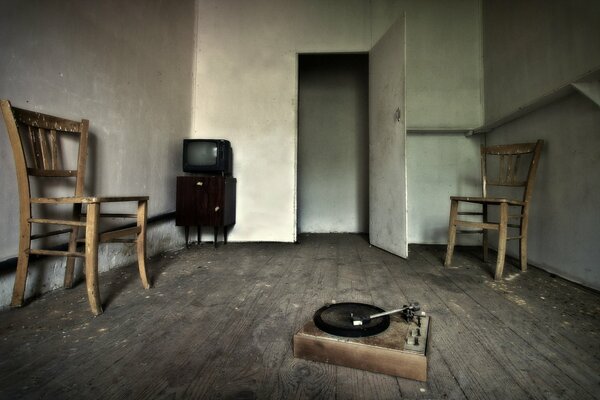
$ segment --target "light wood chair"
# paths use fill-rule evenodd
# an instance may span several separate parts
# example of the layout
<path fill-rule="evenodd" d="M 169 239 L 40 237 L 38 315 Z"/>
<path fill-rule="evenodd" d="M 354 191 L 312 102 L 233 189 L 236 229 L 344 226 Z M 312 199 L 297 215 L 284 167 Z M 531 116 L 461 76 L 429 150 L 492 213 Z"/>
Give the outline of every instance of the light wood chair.
<path fill-rule="evenodd" d="M 536 173 L 542 148 L 543 141 L 539 140 L 535 143 L 529 143 L 481 147 L 482 197 L 466 197 L 452 196 L 449 225 L 447 250 L 444 265 L 450 267 L 457 233 L 483 233 L 483 259 L 487 262 L 488 254 L 488 230 L 498 230 L 498 249 L 496 266 L 494 279 L 501 279 L 504 266 L 507 240 L 520 240 L 520 262 L 522 271 L 527 270 L 527 236 L 530 205 Z M 522 197 L 513 196 L 509 197 L 490 195 L 490 187 L 498 187 L 509 191 L 513 194 L 519 187 Z M 472 203 L 482 205 L 482 212 L 459 211 L 459 203 Z M 499 222 L 492 222 L 488 220 L 489 206 L 497 206 L 499 210 Z M 482 221 L 459 220 L 459 215 L 469 215 L 482 216 Z M 508 236 L 508 229 L 517 229 L 519 234 Z M 466 230 L 457 230 L 457 226 L 467 228 Z"/>
<path fill-rule="evenodd" d="M 23 306 L 30 255 L 53 256 L 67 256 L 64 286 L 69 288 L 73 285 L 75 258 L 84 258 L 87 293 L 92 312 L 96 315 L 102 314 L 98 280 L 98 244 L 106 242 L 136 243 L 138 264 L 143 287 L 149 289 L 149 283 L 145 264 L 146 250 L 147 196 L 127 197 L 101 197 L 84 195 L 84 181 L 87 153 L 89 121 L 84 119 L 78 122 L 12 107 L 9 101 L 0 99 L 0 104 L 14 156 L 19 194 L 20 233 L 17 268 L 11 306 Z M 69 235 L 68 250 L 56 250 L 56 244 L 49 249 L 31 248 L 31 241 L 65 234 Z M 138 222 L 133 226 L 100 233 L 99 223 L 100 217 L 117 218 L 133 218 Z M 138 206 L 132 214 L 104 214 L 99 212 L 103 203 L 132 202 Z M 64 186 L 74 188 L 72 194 L 66 197 L 32 197 L 32 188 L 47 188 L 50 183 L 52 191 Z M 52 218 L 47 215 L 60 205 L 72 207 L 72 217 Z M 68 161 L 67 146 L 77 151 L 70 161 L 77 164 L 74 169 L 63 169 L 63 164 Z M 68 228 L 48 231 L 42 227 L 48 225 Z M 75 181 L 65 184 L 58 182 L 60 177 Z M 84 252 L 77 251 L 78 243 L 84 243 Z M 75 142 L 70 146 L 61 144 L 69 140 Z M 33 226 L 42 233 L 33 233 Z M 37 217 L 33 217 L 32 208 L 36 210 Z M 83 238 L 79 238 L 80 231 L 84 232 Z"/>

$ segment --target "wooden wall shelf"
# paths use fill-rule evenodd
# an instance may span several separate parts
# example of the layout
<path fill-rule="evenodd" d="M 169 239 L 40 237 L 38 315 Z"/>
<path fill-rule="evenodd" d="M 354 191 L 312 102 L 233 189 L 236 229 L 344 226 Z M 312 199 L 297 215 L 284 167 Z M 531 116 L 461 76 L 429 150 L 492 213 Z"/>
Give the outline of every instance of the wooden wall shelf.
<path fill-rule="evenodd" d="M 489 122 L 467 133 L 468 136 L 475 134 L 490 132 L 496 128 L 508 123 L 530 113 L 561 99 L 577 91 L 584 95 L 597 104 L 600 100 L 600 66 L 593 69 L 565 84 L 540 96 L 497 119 Z"/>
<path fill-rule="evenodd" d="M 407 128 L 407 133 L 412 134 L 412 133 L 425 134 L 445 133 L 454 134 L 468 134 L 473 131 L 474 128 L 438 128 L 416 127 L 411 128 Z"/>

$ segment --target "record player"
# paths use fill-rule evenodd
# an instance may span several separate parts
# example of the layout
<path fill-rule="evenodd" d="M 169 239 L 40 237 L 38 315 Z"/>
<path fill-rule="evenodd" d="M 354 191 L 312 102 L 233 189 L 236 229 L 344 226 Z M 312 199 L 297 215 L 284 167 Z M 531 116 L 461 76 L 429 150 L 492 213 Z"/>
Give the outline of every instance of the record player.
<path fill-rule="evenodd" d="M 354 368 L 422 381 L 427 381 L 427 346 L 430 323 L 430 318 L 420 311 L 419 303 L 412 303 L 396 310 L 387 311 L 372 305 L 360 303 L 333 303 L 320 308 L 314 315 L 312 320 L 306 323 L 293 337 L 294 357 Z"/>

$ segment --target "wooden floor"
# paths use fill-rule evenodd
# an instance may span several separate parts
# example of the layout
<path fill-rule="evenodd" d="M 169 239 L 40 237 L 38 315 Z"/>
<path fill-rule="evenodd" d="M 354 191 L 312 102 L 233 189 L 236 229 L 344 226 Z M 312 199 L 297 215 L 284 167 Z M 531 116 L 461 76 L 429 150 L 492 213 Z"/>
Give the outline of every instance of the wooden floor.
<path fill-rule="evenodd" d="M 22 308 L 0 312 L 0 398 L 99 399 L 207 398 L 212 399 L 295 398 L 522 399 L 600 399 L 600 295 L 534 268 L 521 274 L 515 266 L 507 265 L 503 282 L 492 281 L 493 265 L 480 262 L 477 252 L 458 248 L 453 268 L 443 270 L 442 261 L 445 249 L 440 246 L 411 246 L 407 261 L 370 246 L 363 235 L 301 235 L 299 244 L 230 243 L 215 250 L 209 243 L 155 257 L 149 262 L 154 285 L 148 292 L 142 289 L 134 265 L 100 275 L 105 314 L 95 318 L 90 313 L 84 285 L 47 294 Z M 428 378 L 425 383 L 292 358 L 291 336 L 326 302 L 351 300 L 372 303 L 388 310 L 416 300 L 432 318 Z"/>

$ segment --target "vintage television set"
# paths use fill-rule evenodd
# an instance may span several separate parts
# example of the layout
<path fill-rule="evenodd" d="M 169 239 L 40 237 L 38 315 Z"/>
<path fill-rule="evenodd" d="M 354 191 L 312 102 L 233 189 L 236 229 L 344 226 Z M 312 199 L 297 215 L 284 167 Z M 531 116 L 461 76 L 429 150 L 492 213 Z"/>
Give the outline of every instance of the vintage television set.
<path fill-rule="evenodd" d="M 232 161 L 233 156 L 230 141 L 221 139 L 183 139 L 183 171 L 190 173 L 202 173 L 228 175 L 232 174 Z"/>

